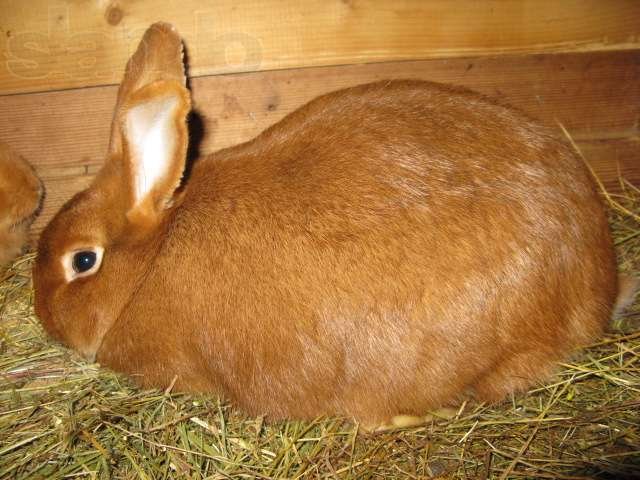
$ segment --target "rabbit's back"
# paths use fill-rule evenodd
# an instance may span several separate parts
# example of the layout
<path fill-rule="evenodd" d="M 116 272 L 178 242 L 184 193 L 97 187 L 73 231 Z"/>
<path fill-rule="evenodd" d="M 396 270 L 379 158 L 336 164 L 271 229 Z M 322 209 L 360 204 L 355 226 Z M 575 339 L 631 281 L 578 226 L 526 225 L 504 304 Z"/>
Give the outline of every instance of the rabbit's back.
<path fill-rule="evenodd" d="M 544 215 L 548 220 L 562 218 L 562 228 L 575 223 L 583 226 L 584 215 L 603 211 L 584 166 L 567 145 L 559 141 L 545 128 L 514 109 L 499 105 L 475 93 L 443 85 L 414 81 L 392 81 L 365 85 L 325 95 L 296 111 L 252 141 L 217 153 L 197 163 L 190 187 L 192 206 L 202 211 L 203 201 L 214 210 L 226 201 L 234 200 L 256 212 L 268 211 L 270 216 L 283 217 L 295 224 L 312 218 L 320 222 L 323 216 L 346 220 L 351 231 L 359 220 L 387 223 L 394 213 L 415 211 L 421 218 L 448 221 L 437 228 L 463 224 L 465 232 L 477 218 L 481 225 L 494 215 L 498 216 L 503 229 L 509 229 L 509 222 L 500 218 L 510 212 L 520 217 Z M 567 202 L 575 202 L 578 211 L 566 212 Z"/>

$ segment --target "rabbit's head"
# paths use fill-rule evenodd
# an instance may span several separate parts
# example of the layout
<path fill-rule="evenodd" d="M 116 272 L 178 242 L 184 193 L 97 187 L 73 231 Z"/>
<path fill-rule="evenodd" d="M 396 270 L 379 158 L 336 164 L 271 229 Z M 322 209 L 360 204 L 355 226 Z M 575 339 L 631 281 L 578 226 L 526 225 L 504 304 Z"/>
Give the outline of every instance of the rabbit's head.
<path fill-rule="evenodd" d="M 128 63 L 119 91 L 112 126 L 109 150 L 103 167 L 89 188 L 77 194 L 63 206 L 41 235 L 34 270 L 35 304 L 36 312 L 48 332 L 89 358 L 94 358 L 104 336 L 134 291 L 153 259 L 154 253 L 162 241 L 163 221 L 179 201 L 176 191 L 184 169 L 188 139 L 186 119 L 190 106 L 189 92 L 185 87 L 181 40 L 171 25 L 158 23 L 151 26 L 144 35 L 138 48 Z"/>
<path fill-rule="evenodd" d="M 7 145 L 0 143 L 0 265 L 4 265 L 21 252 L 28 239 L 29 228 L 40 207 L 42 195 L 42 184 L 31 167 L 27 162 Z"/>

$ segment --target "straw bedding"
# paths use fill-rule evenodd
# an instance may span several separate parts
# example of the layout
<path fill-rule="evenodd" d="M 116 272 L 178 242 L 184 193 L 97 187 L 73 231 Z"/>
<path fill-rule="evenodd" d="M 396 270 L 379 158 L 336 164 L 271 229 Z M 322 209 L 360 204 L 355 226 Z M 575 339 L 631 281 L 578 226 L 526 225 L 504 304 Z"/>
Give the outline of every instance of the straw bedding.
<path fill-rule="evenodd" d="M 139 390 L 130 381 L 94 364 L 87 364 L 73 353 L 47 339 L 33 314 L 33 295 L 30 274 L 34 254 L 19 258 L 0 277 L 0 478 L 194 479 L 253 478 L 488 478 L 629 479 L 640 477 L 640 308 L 636 303 L 623 317 L 614 321 L 604 339 L 582 351 L 547 383 L 495 406 L 464 404 L 444 417 L 437 417 L 421 427 L 371 434 L 364 433 L 344 418 L 320 418 L 312 422 L 265 423 L 262 418 L 246 418 L 223 401 L 211 396 L 185 395 L 175 391 Z M 624 195 L 608 197 L 621 270 L 640 273 L 640 191 L 622 181 Z"/>

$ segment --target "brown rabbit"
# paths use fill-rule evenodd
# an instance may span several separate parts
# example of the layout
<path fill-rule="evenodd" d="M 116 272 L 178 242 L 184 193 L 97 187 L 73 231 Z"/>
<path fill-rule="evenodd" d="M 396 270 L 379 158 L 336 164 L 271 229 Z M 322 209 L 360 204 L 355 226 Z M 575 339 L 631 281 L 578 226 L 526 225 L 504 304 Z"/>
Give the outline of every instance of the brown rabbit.
<path fill-rule="evenodd" d="M 141 385 L 166 386 L 176 378 L 175 388 L 220 393 L 251 414 L 307 419 L 322 414 L 346 414 L 371 424 L 385 422 L 395 415 L 418 415 L 468 394 L 492 402 L 545 378 L 574 348 L 599 336 L 610 318 L 617 293 L 615 258 L 605 212 L 586 169 L 570 148 L 523 114 L 464 89 L 420 81 L 384 81 L 342 90 L 315 99 L 248 142 L 197 160 L 185 185 L 180 187 L 188 141 L 185 119 L 191 106 L 183 72 L 181 39 L 169 24 L 154 24 L 129 62 L 119 93 L 107 162 L 93 184 L 66 204 L 42 234 L 34 273 L 37 313 L 49 333 L 89 358 L 135 377 Z"/>
<path fill-rule="evenodd" d="M 29 228 L 40 206 L 42 194 L 42 188 L 41 183 L 31 166 L 19 155 L 4 143 L 0 142 L 0 266 L 5 265 L 21 253 L 28 240 Z"/>

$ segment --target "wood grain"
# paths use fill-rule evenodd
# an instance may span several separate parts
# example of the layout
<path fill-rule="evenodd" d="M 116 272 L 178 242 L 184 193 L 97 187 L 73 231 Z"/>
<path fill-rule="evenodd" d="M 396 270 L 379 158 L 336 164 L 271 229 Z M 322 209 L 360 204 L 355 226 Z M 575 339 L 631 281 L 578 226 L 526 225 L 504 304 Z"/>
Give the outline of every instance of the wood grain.
<path fill-rule="evenodd" d="M 476 58 L 443 59 L 249 73 L 196 78 L 191 81 L 195 107 L 203 123 L 205 135 L 200 144 L 200 152 L 204 154 L 248 140 L 299 106 L 318 95 L 335 89 L 374 80 L 394 77 L 419 78 L 465 85 L 513 104 L 548 123 L 561 122 L 584 150 L 584 154 L 609 188 L 617 189 L 619 171 L 628 179 L 640 185 L 640 150 L 637 139 L 640 114 L 640 51 L 569 54 L 521 55 Z M 0 97 L 0 138 L 10 144 L 35 164 L 49 191 L 44 212 L 36 227 L 40 228 L 65 200 L 88 183 L 100 166 L 106 151 L 116 87 L 98 87 L 64 91 Z"/>
<path fill-rule="evenodd" d="M 639 48 L 640 44 L 640 2 L 633 0 L 491 0 L 485 1 L 467 0 L 307 0 L 300 2 L 277 0 L 183 0 L 179 2 L 152 0 L 0 0 L 0 94 L 54 90 L 119 83 L 124 65 L 146 28 L 154 21 L 163 20 L 173 22 L 184 37 L 190 61 L 190 75 L 194 77 L 215 74 L 317 66 L 494 54 L 614 50 Z"/>
<path fill-rule="evenodd" d="M 578 141 L 577 145 L 582 154 L 592 167 L 597 176 L 601 180 L 608 191 L 618 192 L 623 189 L 621 183 L 622 179 L 640 188 L 640 136 L 634 135 L 624 138 L 590 140 Z"/>

